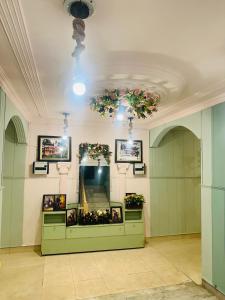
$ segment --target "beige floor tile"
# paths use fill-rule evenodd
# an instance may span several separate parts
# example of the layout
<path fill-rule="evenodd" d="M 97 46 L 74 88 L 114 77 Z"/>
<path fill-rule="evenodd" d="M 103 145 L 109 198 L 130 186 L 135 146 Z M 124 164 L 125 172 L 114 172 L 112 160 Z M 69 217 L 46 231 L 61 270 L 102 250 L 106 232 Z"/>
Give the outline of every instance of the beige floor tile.
<path fill-rule="evenodd" d="M 141 289 L 157 287 L 163 286 L 166 284 L 158 274 L 150 271 L 151 272 L 147 272 L 135 274 L 131 274 L 130 276 L 131 280 L 138 290 Z"/>
<path fill-rule="evenodd" d="M 190 281 L 190 279 L 181 272 L 174 270 L 166 270 L 162 272 L 159 272 L 161 271 L 156 272 L 161 279 L 167 284 L 170 285 L 182 283 Z"/>
<path fill-rule="evenodd" d="M 1 277 L 0 284 L 1 300 L 5 298 L 11 300 L 18 299 L 22 300 L 31 298 L 29 299 L 33 299 L 35 294 L 36 299 L 41 298 L 42 292 L 43 270 L 43 266 L 31 266 L 29 267 L 21 267 L 17 268 L 13 267 L 0 271 L 0 279 Z"/>
<path fill-rule="evenodd" d="M 76 298 L 75 288 L 73 284 L 62 284 L 60 285 L 55 285 L 55 287 L 54 288 L 50 287 L 44 287 L 43 290 L 43 296 L 42 300 L 75 300 Z"/>
<path fill-rule="evenodd" d="M 145 248 L 125 250 L 88 253 L 83 253 L 64 255 L 57 255 L 42 257 L 36 252 L 28 248 L 24 251 L 9 250 L 0 252 L 0 299 L 3 300 L 67 300 L 74 300 L 76 296 L 80 299 L 88 297 L 93 297 L 113 293 L 133 291 L 148 288 L 182 283 L 192 279 L 199 285 L 201 282 L 201 275 L 200 238 L 174 238 L 163 238 L 150 240 Z"/>
<path fill-rule="evenodd" d="M 73 285 L 74 283 L 72 273 L 72 271 L 68 272 L 62 272 L 48 273 L 44 274 L 43 287 L 52 287 L 64 284 L 67 285 Z"/>
<path fill-rule="evenodd" d="M 49 263 L 44 265 L 44 268 L 45 274 L 51 273 L 51 274 L 53 273 L 62 272 L 66 273 L 64 272 L 70 272 L 71 270 L 71 266 L 68 264 L 64 264 L 64 262 L 60 262 L 60 261 L 56 263 Z"/>
<path fill-rule="evenodd" d="M 101 278 L 100 272 L 99 271 L 97 267 L 98 266 L 90 266 L 82 268 L 80 266 L 76 268 L 77 267 L 73 266 L 72 271 L 73 279 L 75 283 L 79 281 L 94 279 L 98 279 Z"/>
<path fill-rule="evenodd" d="M 91 297 L 95 297 L 98 296 L 105 295 L 109 294 L 109 290 L 108 290 L 106 285 L 103 279 L 91 279 L 93 280 L 89 280 L 79 281 L 76 285 L 76 296 L 79 300 L 80 299 Z"/>
<path fill-rule="evenodd" d="M 58 264 L 58 265 L 60 264 L 67 265 L 65 264 L 69 265 L 70 263 L 70 255 L 49 255 L 51 256 L 41 257 L 45 259 L 45 263 L 46 265 L 51 264 Z"/>

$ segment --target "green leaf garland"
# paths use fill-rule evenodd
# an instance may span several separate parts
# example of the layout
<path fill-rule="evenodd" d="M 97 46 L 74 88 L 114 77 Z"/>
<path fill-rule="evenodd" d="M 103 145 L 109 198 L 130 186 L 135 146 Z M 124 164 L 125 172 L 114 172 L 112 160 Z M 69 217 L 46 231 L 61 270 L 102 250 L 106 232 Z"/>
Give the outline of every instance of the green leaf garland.
<path fill-rule="evenodd" d="M 81 143 L 79 146 L 79 160 L 81 164 L 81 162 L 84 156 L 86 156 L 86 155 L 92 159 L 97 160 L 102 155 L 105 159 L 108 164 L 110 164 L 110 157 L 112 153 L 112 152 L 109 151 L 109 146 L 104 144 L 99 144 Z"/>
<path fill-rule="evenodd" d="M 127 112 L 140 119 L 144 119 L 151 115 L 158 110 L 158 106 L 160 101 L 160 96 L 157 94 L 151 93 L 144 90 L 138 89 L 129 89 L 123 90 L 117 89 L 111 90 L 105 89 L 104 95 L 96 97 L 92 97 L 90 104 L 91 109 L 100 113 L 102 117 L 108 115 L 111 117 L 115 115 L 118 111 L 121 106 L 125 107 Z"/>

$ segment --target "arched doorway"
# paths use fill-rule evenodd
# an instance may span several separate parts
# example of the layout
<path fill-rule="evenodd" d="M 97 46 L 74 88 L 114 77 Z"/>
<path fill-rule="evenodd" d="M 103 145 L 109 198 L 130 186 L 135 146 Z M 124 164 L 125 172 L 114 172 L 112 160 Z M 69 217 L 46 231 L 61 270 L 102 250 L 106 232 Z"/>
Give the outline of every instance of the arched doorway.
<path fill-rule="evenodd" d="M 26 147 L 26 141 L 25 134 L 22 122 L 18 116 L 13 116 L 9 122 L 5 131 L 3 158 L 3 198 L 2 207 L 1 230 L 1 248 L 10 247 L 22 246 L 23 218 L 24 187 L 25 169 Z"/>
<path fill-rule="evenodd" d="M 175 265 L 180 263 L 183 270 L 187 274 L 194 280 L 199 283 L 201 279 L 200 269 L 201 265 L 200 235 L 201 231 L 201 150 L 200 141 L 192 131 L 182 126 L 166 128 L 155 140 L 150 150 L 150 195 L 151 237 L 166 237 L 166 240 L 162 238 L 164 245 L 157 245 L 158 249 L 164 251 L 163 246 L 167 249 L 166 258 L 168 256 Z M 193 244 L 191 240 L 182 241 L 181 238 L 189 237 L 194 237 Z M 192 270 L 189 263 L 192 259 L 193 263 L 194 261 Z M 176 241 L 176 235 L 180 240 Z M 181 251 L 177 248 L 181 245 Z M 169 239 L 168 236 L 174 236 Z"/>

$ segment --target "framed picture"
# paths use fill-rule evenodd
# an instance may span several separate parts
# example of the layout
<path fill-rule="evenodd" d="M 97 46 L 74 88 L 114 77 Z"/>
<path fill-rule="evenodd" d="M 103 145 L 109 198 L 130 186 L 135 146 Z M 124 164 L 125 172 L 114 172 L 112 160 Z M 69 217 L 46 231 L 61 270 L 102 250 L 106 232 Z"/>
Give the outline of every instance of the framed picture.
<path fill-rule="evenodd" d="M 42 210 L 45 211 L 53 211 L 54 203 L 54 199 L 55 199 L 54 195 L 43 195 L 43 199 Z"/>
<path fill-rule="evenodd" d="M 73 209 L 67 209 L 66 212 L 66 226 L 72 226 L 77 224 L 77 209 L 75 208 L 71 208 Z"/>
<path fill-rule="evenodd" d="M 65 210 L 66 208 L 66 194 L 51 194 L 47 195 L 43 195 L 43 201 L 42 210 L 46 212 L 49 211 L 58 211 Z"/>
<path fill-rule="evenodd" d="M 112 220 L 112 223 L 122 223 L 123 221 L 122 207 L 118 207 L 120 206 L 116 207 L 110 207 L 110 212 Z"/>
<path fill-rule="evenodd" d="M 115 144 L 115 162 L 118 163 L 134 163 L 138 162 L 141 163 L 143 158 L 142 157 L 143 150 L 142 149 L 142 141 L 140 140 L 135 140 L 131 143 L 128 142 L 128 140 L 116 139 Z"/>
<path fill-rule="evenodd" d="M 65 210 L 66 208 L 66 194 L 56 194 L 55 196 L 53 209 L 54 211 L 58 211 Z"/>
<path fill-rule="evenodd" d="M 57 162 L 67 162 L 71 161 L 71 137 L 53 136 L 38 136 L 38 161 Z"/>

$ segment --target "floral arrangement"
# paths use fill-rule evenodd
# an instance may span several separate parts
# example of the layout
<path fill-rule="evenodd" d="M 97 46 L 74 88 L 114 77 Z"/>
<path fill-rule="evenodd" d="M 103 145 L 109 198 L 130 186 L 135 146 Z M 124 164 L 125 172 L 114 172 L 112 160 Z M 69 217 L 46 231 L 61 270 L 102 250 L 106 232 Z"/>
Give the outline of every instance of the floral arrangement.
<path fill-rule="evenodd" d="M 83 213 L 81 212 L 79 216 L 78 221 L 80 225 L 93 225 L 102 224 L 106 224 L 110 223 L 111 219 L 110 211 L 107 209 L 105 210 L 101 210 L 93 211 L 85 213 Z"/>
<path fill-rule="evenodd" d="M 123 107 L 125 111 L 131 115 L 140 119 L 144 119 L 152 115 L 152 113 L 157 111 L 160 100 L 160 96 L 158 94 L 149 92 L 139 89 L 117 89 L 111 90 L 105 89 L 104 95 L 96 97 L 92 97 L 90 104 L 91 109 L 98 112 L 103 116 L 109 115 L 111 117 L 113 116 Z"/>
<path fill-rule="evenodd" d="M 79 146 L 79 157 L 80 163 L 85 155 L 86 155 L 92 159 L 97 160 L 95 159 L 99 159 L 100 156 L 103 156 L 108 164 L 110 164 L 110 157 L 112 153 L 112 152 L 109 151 L 109 146 L 104 144 L 98 144 L 81 143 Z"/>
<path fill-rule="evenodd" d="M 145 197 L 141 194 L 131 194 L 124 197 L 125 204 L 125 207 L 129 209 L 134 209 L 143 208 L 144 198 Z"/>

